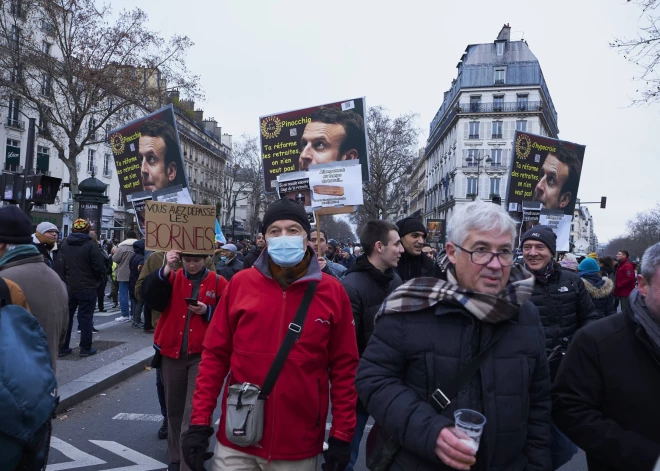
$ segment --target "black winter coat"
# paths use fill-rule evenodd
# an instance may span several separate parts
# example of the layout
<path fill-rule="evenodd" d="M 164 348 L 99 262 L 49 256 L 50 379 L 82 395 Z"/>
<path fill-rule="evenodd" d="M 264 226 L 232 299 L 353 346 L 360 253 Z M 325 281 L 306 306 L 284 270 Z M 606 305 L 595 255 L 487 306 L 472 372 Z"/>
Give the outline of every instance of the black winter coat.
<path fill-rule="evenodd" d="M 553 389 L 553 417 L 556 424 L 578 446 L 586 452 L 589 471 L 651 471 L 660 454 L 660 408 L 657 401 L 660 396 L 660 350 L 651 343 L 647 335 L 628 311 L 613 315 L 587 326 L 576 334 L 560 367 Z"/>
<path fill-rule="evenodd" d="M 349 269 L 341 280 L 350 300 L 356 329 L 359 355 L 363 353 L 373 332 L 376 315 L 387 296 L 396 288 L 402 284 L 401 278 L 391 269 L 382 272 L 373 266 L 365 254 L 357 258 L 356 264 L 353 268 Z"/>
<path fill-rule="evenodd" d="M 233 259 L 223 266 L 216 265 L 216 270 L 217 274 L 223 276 L 228 282 L 235 274 L 243 269 L 243 263 L 239 261 L 238 257 L 234 257 Z"/>
<path fill-rule="evenodd" d="M 130 275 L 129 276 L 129 293 L 131 298 L 136 298 L 135 291 L 135 287 L 145 260 L 145 240 L 144 239 L 134 242 L 133 245 L 134 253 L 131 258 L 129 264 Z"/>
<path fill-rule="evenodd" d="M 451 470 L 435 456 L 435 443 L 443 427 L 454 425 L 453 414 L 457 409 L 468 408 L 480 411 L 488 418 L 472 471 L 547 471 L 551 470 L 550 443 L 551 439 L 550 382 L 543 335 L 537 309 L 529 302 L 524 303 L 518 316 L 510 321 L 494 324 L 482 323 L 457 304 L 443 302 L 432 308 L 417 312 L 383 316 L 378 319 L 374 332 L 359 364 L 356 380 L 357 393 L 370 414 L 385 432 L 396 438 L 403 447 L 396 456 L 392 471 Z M 464 365 L 489 343 L 496 328 L 509 329 L 488 353 L 479 371 L 442 414 L 438 414 L 428 402 L 435 388 L 453 380 Z"/>
<path fill-rule="evenodd" d="M 55 263 L 55 270 L 66 284 L 70 292 L 79 293 L 93 291 L 96 293 L 98 286 L 103 277 L 104 271 L 104 260 L 101 250 L 88 234 L 82 233 L 73 233 L 66 238 L 59 247 L 58 253 Z"/>
<path fill-rule="evenodd" d="M 439 267 L 434 260 L 423 254 L 419 256 L 413 256 L 404 251 L 401 256 L 399 263 L 396 269 L 397 273 L 404 283 L 414 278 L 423 277 L 430 277 L 441 278 L 443 275 Z"/>
<path fill-rule="evenodd" d="M 600 319 L 600 315 L 595 310 L 591 299 L 580 277 L 569 271 L 561 269 L 560 265 L 555 263 L 555 270 L 546 284 L 536 280 L 532 296 L 530 300 L 538 309 L 542 325 L 544 329 L 546 340 L 546 348 L 551 349 L 560 344 L 563 337 L 570 338 L 581 327 L 590 322 Z"/>
<path fill-rule="evenodd" d="M 614 282 L 607 277 L 603 277 L 598 273 L 588 273 L 579 275 L 583 281 L 586 289 L 592 300 L 595 309 L 602 318 L 616 313 L 614 306 L 614 297 L 613 292 L 614 286 Z"/>
<path fill-rule="evenodd" d="M 245 269 L 250 268 L 251 268 L 256 261 L 257 259 L 260 255 L 263 249 L 261 249 L 255 245 L 245 257 L 244 260 L 243 265 Z"/>

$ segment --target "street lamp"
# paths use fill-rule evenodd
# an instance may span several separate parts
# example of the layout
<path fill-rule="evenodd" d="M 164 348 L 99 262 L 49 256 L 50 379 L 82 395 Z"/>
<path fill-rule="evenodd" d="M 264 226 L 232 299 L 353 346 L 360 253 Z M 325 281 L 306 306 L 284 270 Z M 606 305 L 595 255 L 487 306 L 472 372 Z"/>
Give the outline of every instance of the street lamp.
<path fill-rule="evenodd" d="M 478 198 L 479 192 L 479 186 L 480 166 L 481 162 L 485 160 L 486 163 L 491 163 L 492 159 L 487 155 L 483 155 L 482 157 L 474 156 L 476 157 L 468 156 L 465 161 L 471 166 L 472 162 L 477 161 L 477 178 L 476 193 L 474 199 Z"/>

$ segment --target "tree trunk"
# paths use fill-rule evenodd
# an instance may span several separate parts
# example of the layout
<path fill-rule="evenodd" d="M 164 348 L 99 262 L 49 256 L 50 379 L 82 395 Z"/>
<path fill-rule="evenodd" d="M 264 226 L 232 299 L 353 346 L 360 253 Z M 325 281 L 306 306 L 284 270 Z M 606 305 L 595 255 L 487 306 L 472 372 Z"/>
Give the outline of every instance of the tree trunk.
<path fill-rule="evenodd" d="M 75 142 L 69 142 L 69 157 L 67 158 L 60 156 L 69 171 L 69 180 L 70 186 L 69 190 L 72 197 L 78 194 L 78 185 L 79 183 L 76 164 L 78 152 L 78 148 Z M 73 220 L 75 221 L 79 216 L 79 203 L 74 200 L 73 207 Z"/>

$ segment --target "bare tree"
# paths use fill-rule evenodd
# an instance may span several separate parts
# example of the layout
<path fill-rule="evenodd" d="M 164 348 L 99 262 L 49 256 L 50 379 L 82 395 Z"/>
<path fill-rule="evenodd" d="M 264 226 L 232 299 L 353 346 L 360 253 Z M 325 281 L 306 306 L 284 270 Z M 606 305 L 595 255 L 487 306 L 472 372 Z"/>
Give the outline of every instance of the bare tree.
<path fill-rule="evenodd" d="M 624 235 L 611 240 L 603 251 L 603 255 L 608 255 L 613 256 L 620 250 L 628 250 L 632 259 L 636 259 L 640 258 L 648 247 L 660 241 L 660 203 L 653 209 L 646 212 L 636 214 L 635 217 L 627 222 L 628 233 Z"/>
<path fill-rule="evenodd" d="M 380 106 L 369 108 L 367 123 L 369 142 L 370 168 L 370 182 L 363 185 L 364 197 L 364 203 L 356 213 L 352 214 L 352 221 L 357 224 L 359 230 L 368 219 L 389 219 L 397 213 L 397 209 L 394 203 L 398 197 L 399 187 L 405 177 L 407 170 L 417 152 L 417 141 L 419 130 L 416 126 L 417 114 L 409 113 L 393 118 L 387 115 L 387 110 Z"/>
<path fill-rule="evenodd" d="M 93 0 L 0 0 L 0 70 L 4 71 L 0 79 L 0 101 L 25 117 L 39 117 L 38 130 L 40 137 L 50 142 L 69 171 L 71 191 L 77 193 L 78 182 L 76 160 L 86 146 L 104 141 L 109 130 L 135 117 L 136 112 L 158 108 L 166 103 L 166 83 L 190 98 L 200 97 L 199 78 L 190 75 L 185 66 L 184 58 L 192 43 L 186 36 L 174 36 L 168 41 L 146 27 L 147 16 L 142 10 L 123 11 L 114 19 L 108 5 L 99 5 Z"/>
<path fill-rule="evenodd" d="M 344 242 L 356 242 L 357 239 L 353 230 L 350 224 L 344 220 L 332 215 L 319 216 L 321 231 L 326 235 L 327 240 L 332 239 Z"/>
<path fill-rule="evenodd" d="M 636 79 L 644 83 L 643 88 L 637 91 L 641 97 L 633 99 L 633 104 L 648 104 L 660 101 L 660 76 L 657 69 L 660 64 L 660 12 L 658 8 L 660 0 L 626 0 L 630 3 L 634 3 L 642 9 L 641 20 L 647 24 L 640 26 L 637 36 L 633 38 L 615 39 L 609 46 L 619 50 L 627 60 L 641 67 L 641 73 Z"/>
<path fill-rule="evenodd" d="M 253 235 L 259 230 L 260 214 L 270 200 L 265 195 L 263 180 L 263 162 L 261 157 L 260 148 L 257 137 L 244 134 L 234 143 L 231 162 L 228 162 L 229 167 L 226 171 L 226 178 L 222 196 L 223 205 L 227 208 L 229 216 L 228 226 L 234 223 L 236 204 L 245 201 L 248 207 L 245 230 Z"/>

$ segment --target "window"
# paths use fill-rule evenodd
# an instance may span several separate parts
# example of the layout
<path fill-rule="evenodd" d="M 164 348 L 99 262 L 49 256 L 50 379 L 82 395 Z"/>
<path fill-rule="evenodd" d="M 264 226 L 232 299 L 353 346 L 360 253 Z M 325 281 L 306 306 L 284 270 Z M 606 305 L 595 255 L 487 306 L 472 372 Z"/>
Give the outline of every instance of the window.
<path fill-rule="evenodd" d="M 517 100 L 517 107 L 519 111 L 523 111 L 527 110 L 528 106 L 528 95 L 518 95 Z"/>
<path fill-rule="evenodd" d="M 480 111 L 481 100 L 481 96 L 471 96 L 470 99 L 470 111 L 472 112 L 476 112 Z"/>
<path fill-rule="evenodd" d="M 494 79 L 495 85 L 505 84 L 505 81 L 506 69 L 502 68 L 497 68 L 499 69 L 495 69 L 495 74 Z"/>
<path fill-rule="evenodd" d="M 52 78 L 51 76 L 47 74 L 43 74 L 42 79 L 41 94 L 48 97 L 52 97 L 53 95 L 52 82 Z"/>
<path fill-rule="evenodd" d="M 12 44 L 11 45 L 14 49 L 18 49 L 19 47 L 20 42 L 21 30 L 18 26 L 14 25 L 13 24 L 11 31 L 11 36 L 10 40 Z"/>
<path fill-rule="evenodd" d="M 52 44 L 47 42 L 48 41 L 42 41 L 42 52 L 46 55 L 50 56 Z"/>
<path fill-rule="evenodd" d="M 527 121 L 525 120 L 517 120 L 516 123 L 516 130 L 519 131 L 526 132 L 527 130 Z"/>
<path fill-rule="evenodd" d="M 111 175 L 110 170 L 110 168 L 111 154 L 107 153 L 104 156 L 103 175 L 107 176 Z"/>
<path fill-rule="evenodd" d="M 12 139 L 7 139 L 6 144 L 6 151 L 5 170 L 15 171 L 19 171 L 20 159 L 20 141 Z"/>
<path fill-rule="evenodd" d="M 494 167 L 498 167 L 502 165 L 502 149 L 493 149 L 491 152 L 491 166 Z"/>
<path fill-rule="evenodd" d="M 493 97 L 493 111 L 502 111 L 504 107 L 504 95 L 497 95 Z"/>
<path fill-rule="evenodd" d="M 15 65 L 17 66 L 12 67 L 10 74 L 10 81 L 13 83 L 19 83 L 21 75 L 21 68 L 19 65 Z"/>
<path fill-rule="evenodd" d="M 497 42 L 496 45 L 497 56 L 503 56 L 504 52 L 505 44 L 504 42 Z"/>
<path fill-rule="evenodd" d="M 501 121 L 493 121 L 492 124 L 492 139 L 502 139 L 502 128 L 503 122 Z"/>
<path fill-rule="evenodd" d="M 10 13 L 15 16 L 22 18 L 24 18 L 22 0 L 11 0 L 10 9 Z"/>
<path fill-rule="evenodd" d="M 48 147 L 37 145 L 37 158 L 36 169 L 37 173 L 47 173 L 49 170 L 49 149 Z"/>
<path fill-rule="evenodd" d="M 91 139 L 96 139 L 96 135 L 97 121 L 95 118 L 91 117 L 88 122 L 88 126 L 89 134 Z"/>
<path fill-rule="evenodd" d="M 19 119 L 20 107 L 20 99 L 17 97 L 10 97 L 9 104 L 9 111 L 8 115 L 11 120 L 17 120 Z"/>
<path fill-rule="evenodd" d="M 479 135 L 480 129 L 479 127 L 480 123 L 479 121 L 469 122 L 469 139 L 479 139 Z"/>
<path fill-rule="evenodd" d="M 88 149 L 88 155 L 87 172 L 90 173 L 94 172 L 94 166 L 95 154 L 96 150 Z"/>
<path fill-rule="evenodd" d="M 468 154 L 466 160 L 467 166 L 470 167 L 476 167 L 480 164 L 478 159 L 479 155 L 479 151 L 476 149 L 471 149 L 466 153 Z"/>
<path fill-rule="evenodd" d="M 491 178 L 490 181 L 490 195 L 500 195 L 500 184 L 501 178 Z"/>
<path fill-rule="evenodd" d="M 476 195 L 477 193 L 477 183 L 478 179 L 475 177 L 469 177 L 467 180 L 467 195 Z"/>

